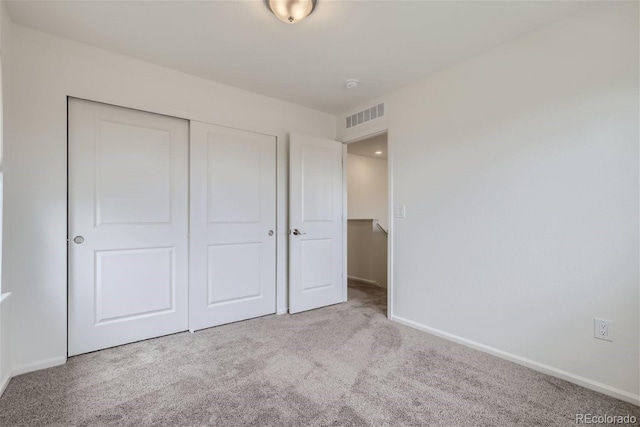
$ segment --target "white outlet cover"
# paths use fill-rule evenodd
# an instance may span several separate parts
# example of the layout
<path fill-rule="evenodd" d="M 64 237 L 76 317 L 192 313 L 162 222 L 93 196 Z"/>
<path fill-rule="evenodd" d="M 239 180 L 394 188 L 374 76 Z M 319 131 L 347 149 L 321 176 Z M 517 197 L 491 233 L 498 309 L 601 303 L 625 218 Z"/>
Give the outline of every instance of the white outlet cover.
<path fill-rule="evenodd" d="M 609 341 L 613 341 L 612 321 L 604 319 L 598 318 L 594 318 L 594 337 L 598 339 Z"/>
<path fill-rule="evenodd" d="M 406 216 L 406 206 L 402 206 L 398 207 L 395 207 L 394 210 L 394 217 L 397 218 L 405 218 Z"/>

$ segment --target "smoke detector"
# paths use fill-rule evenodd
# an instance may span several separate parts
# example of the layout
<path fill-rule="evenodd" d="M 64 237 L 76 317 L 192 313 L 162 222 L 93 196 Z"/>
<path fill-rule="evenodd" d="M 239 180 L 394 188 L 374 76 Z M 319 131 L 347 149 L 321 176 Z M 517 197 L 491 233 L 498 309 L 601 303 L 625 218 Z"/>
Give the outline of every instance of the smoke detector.
<path fill-rule="evenodd" d="M 351 89 L 357 88 L 359 84 L 359 80 L 357 79 L 349 79 L 345 81 L 345 84 L 346 88 Z"/>

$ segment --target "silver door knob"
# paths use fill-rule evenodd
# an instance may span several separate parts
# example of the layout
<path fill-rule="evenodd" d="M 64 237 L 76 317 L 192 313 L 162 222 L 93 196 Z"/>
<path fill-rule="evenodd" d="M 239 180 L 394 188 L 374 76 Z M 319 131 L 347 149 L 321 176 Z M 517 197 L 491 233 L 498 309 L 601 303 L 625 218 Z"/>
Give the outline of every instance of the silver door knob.
<path fill-rule="evenodd" d="M 83 236 L 77 236 L 73 239 L 74 243 L 78 244 L 82 244 L 84 241 L 84 240 Z"/>
<path fill-rule="evenodd" d="M 294 229 L 292 234 L 297 236 L 298 235 L 305 235 L 306 233 L 301 232 L 297 229 Z"/>
<path fill-rule="evenodd" d="M 274 232 L 273 230 L 269 230 L 268 234 L 269 236 L 273 236 Z"/>

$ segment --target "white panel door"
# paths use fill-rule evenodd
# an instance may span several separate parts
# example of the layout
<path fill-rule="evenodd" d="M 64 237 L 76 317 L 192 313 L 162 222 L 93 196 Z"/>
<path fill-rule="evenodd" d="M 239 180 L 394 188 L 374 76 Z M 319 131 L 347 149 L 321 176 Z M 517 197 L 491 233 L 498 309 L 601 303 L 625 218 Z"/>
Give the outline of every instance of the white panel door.
<path fill-rule="evenodd" d="M 289 259 L 289 313 L 295 313 L 345 301 L 345 283 L 343 279 L 343 187 L 342 161 L 343 148 L 340 142 L 296 134 L 290 136 L 290 208 Z"/>
<path fill-rule="evenodd" d="M 274 313 L 276 309 L 276 137 L 191 121 L 190 184 L 190 295 L 189 330 L 196 330 Z"/>
<path fill-rule="evenodd" d="M 188 326 L 188 122 L 184 120 L 82 100 L 69 99 L 69 356 L 186 330 Z"/>

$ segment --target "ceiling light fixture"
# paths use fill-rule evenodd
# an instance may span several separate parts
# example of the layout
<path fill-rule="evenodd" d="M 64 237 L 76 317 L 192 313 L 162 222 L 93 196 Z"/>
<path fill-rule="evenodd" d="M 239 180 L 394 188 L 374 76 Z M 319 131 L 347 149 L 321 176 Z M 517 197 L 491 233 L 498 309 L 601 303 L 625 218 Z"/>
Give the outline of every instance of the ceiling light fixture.
<path fill-rule="evenodd" d="M 351 89 L 357 88 L 359 84 L 359 80 L 357 79 L 349 79 L 345 81 L 345 84 L 346 88 Z"/>
<path fill-rule="evenodd" d="M 274 15 L 284 22 L 291 24 L 297 23 L 303 20 L 314 11 L 318 0 L 265 0 L 268 7 Z"/>
<path fill-rule="evenodd" d="M 383 151 L 375 151 L 375 154 L 378 155 L 379 155 L 383 154 Z"/>

